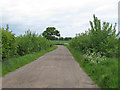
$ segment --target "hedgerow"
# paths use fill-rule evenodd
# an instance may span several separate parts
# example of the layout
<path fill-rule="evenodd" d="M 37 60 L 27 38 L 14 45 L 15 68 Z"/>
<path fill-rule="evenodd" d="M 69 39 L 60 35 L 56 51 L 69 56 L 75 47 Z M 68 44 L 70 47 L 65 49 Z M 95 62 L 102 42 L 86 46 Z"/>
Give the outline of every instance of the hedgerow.
<path fill-rule="evenodd" d="M 94 17 L 93 23 L 91 20 L 90 23 L 91 29 L 90 29 L 84 33 L 79 34 L 74 38 L 70 41 L 70 47 L 71 47 L 77 50 L 81 50 L 85 53 L 88 51 L 86 50 L 90 50 L 91 54 L 93 52 L 101 52 L 102 57 L 104 55 L 108 57 L 116 57 L 118 54 L 118 38 L 117 40 L 118 34 L 116 34 L 116 23 L 114 26 L 108 22 L 103 22 L 101 25 L 101 21 L 94 15 L 93 17 Z"/>
<path fill-rule="evenodd" d="M 42 49 L 46 49 L 50 47 L 51 47 L 51 42 L 43 37 L 39 36 L 41 35 L 38 36 L 37 34 L 33 33 L 32 33 L 29 31 L 28 31 L 23 35 L 19 36 L 16 38 L 17 44 L 17 50 L 18 48 L 17 53 L 20 55 L 24 55 L 32 52 L 36 52 L 42 50 Z"/>
<path fill-rule="evenodd" d="M 114 26 L 108 22 L 105 22 L 101 23 L 101 22 L 94 14 L 93 19 L 94 17 L 93 23 L 91 20 L 90 23 L 91 28 L 87 31 L 85 33 L 77 34 L 77 36 L 71 40 L 69 41 L 69 45 L 68 47 L 72 54 L 75 58 L 80 64 L 80 65 L 94 81 L 102 88 L 118 88 L 118 60 L 117 58 L 119 57 L 118 52 L 120 51 L 118 48 L 118 44 L 120 45 L 118 37 L 119 33 L 116 33 L 116 23 Z"/>
<path fill-rule="evenodd" d="M 16 55 L 20 55 L 22 56 L 29 53 L 38 52 L 38 51 L 47 49 L 52 46 L 52 43 L 48 40 L 45 38 L 40 36 L 40 35 L 33 33 L 29 30 L 27 32 L 26 31 L 24 35 L 22 35 L 15 37 L 15 34 L 12 33 L 12 31 L 9 31 L 9 27 L 8 24 L 6 29 L 3 28 L 1 29 L 2 33 L 2 58 L 5 59 L 3 58 L 8 58 Z"/>
<path fill-rule="evenodd" d="M 12 56 L 17 54 L 17 50 L 15 37 L 14 35 L 16 35 L 11 33 L 13 32 L 9 31 L 9 27 L 8 24 L 6 29 L 2 28 L 2 58 L 4 58 Z"/>

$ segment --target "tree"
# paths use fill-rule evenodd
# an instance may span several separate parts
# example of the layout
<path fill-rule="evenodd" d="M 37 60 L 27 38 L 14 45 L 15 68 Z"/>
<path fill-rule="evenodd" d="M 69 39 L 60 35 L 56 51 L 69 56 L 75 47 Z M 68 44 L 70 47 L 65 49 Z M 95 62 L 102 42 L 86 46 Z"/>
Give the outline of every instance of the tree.
<path fill-rule="evenodd" d="M 46 28 L 46 29 L 42 34 L 44 37 L 50 40 L 55 40 L 57 38 L 55 37 L 60 37 L 60 32 L 58 30 L 57 31 L 55 27 L 50 27 Z"/>
<path fill-rule="evenodd" d="M 15 41 L 16 37 L 15 39 L 15 34 L 12 34 L 12 31 L 9 31 L 9 26 L 7 23 L 6 29 L 2 29 L 0 28 L 1 33 L 2 31 L 2 38 L 1 36 L 2 40 L 2 58 L 6 58 L 17 54 L 17 50 L 16 39 Z"/>
<path fill-rule="evenodd" d="M 65 37 L 64 40 L 67 41 L 73 38 L 69 37 Z"/>
<path fill-rule="evenodd" d="M 90 23 L 91 29 L 89 33 L 91 39 L 92 45 L 92 47 L 96 49 L 96 52 L 103 52 L 104 56 L 105 55 L 109 57 L 114 55 L 113 54 L 115 55 L 115 53 L 117 54 L 116 50 L 117 52 L 118 48 L 117 50 L 118 47 L 116 46 L 117 44 L 117 36 L 120 34 L 116 34 L 116 22 L 114 26 L 108 22 L 103 22 L 101 25 L 101 21 L 94 15 L 93 16 L 94 19 L 93 22 L 91 20 Z"/>
<path fill-rule="evenodd" d="M 99 20 L 94 14 L 93 16 L 93 21 L 90 21 L 90 27 L 92 28 L 87 29 L 89 30 L 84 33 L 77 34 L 77 36 L 71 40 L 70 41 L 69 43 L 70 47 L 71 47 L 77 50 L 81 50 L 85 53 L 88 52 L 88 49 L 92 54 L 93 52 L 98 53 L 102 53 L 100 54 L 108 57 L 114 57 L 118 56 L 118 40 L 117 38 L 119 34 L 116 33 L 116 25 L 117 24 L 113 25 L 108 22 L 101 22 L 100 18 Z"/>
<path fill-rule="evenodd" d="M 60 37 L 59 40 L 64 40 L 64 38 L 62 37 Z"/>

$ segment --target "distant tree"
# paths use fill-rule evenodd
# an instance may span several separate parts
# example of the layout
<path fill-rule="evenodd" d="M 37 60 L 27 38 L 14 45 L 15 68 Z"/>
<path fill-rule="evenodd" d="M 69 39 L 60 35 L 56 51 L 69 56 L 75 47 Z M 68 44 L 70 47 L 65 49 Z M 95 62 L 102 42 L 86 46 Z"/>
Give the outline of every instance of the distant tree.
<path fill-rule="evenodd" d="M 57 31 L 55 27 L 50 27 L 46 28 L 46 29 L 42 34 L 44 37 L 50 40 L 55 40 L 57 38 L 55 37 L 60 37 L 60 32 L 58 30 Z"/>
<path fill-rule="evenodd" d="M 56 40 L 58 40 L 57 36 L 55 39 Z"/>
<path fill-rule="evenodd" d="M 64 38 L 62 37 L 60 37 L 59 40 L 64 40 Z"/>
<path fill-rule="evenodd" d="M 65 39 L 63 40 L 67 41 L 73 38 L 69 37 L 65 37 Z"/>

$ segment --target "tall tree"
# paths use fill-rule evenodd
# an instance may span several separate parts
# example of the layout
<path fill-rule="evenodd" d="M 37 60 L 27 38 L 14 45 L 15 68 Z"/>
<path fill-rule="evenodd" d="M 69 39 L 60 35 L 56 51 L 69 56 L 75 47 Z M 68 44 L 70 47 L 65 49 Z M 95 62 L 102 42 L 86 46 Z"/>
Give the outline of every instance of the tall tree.
<path fill-rule="evenodd" d="M 57 38 L 55 37 L 60 37 L 60 32 L 58 30 L 57 31 L 55 27 L 50 27 L 46 28 L 46 29 L 42 34 L 44 37 L 50 40 L 53 40 Z"/>

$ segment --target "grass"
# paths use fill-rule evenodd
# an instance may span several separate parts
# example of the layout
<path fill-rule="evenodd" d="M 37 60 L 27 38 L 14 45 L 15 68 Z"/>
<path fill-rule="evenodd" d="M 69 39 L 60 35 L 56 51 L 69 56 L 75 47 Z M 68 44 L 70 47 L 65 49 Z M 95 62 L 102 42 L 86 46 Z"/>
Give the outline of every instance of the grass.
<path fill-rule="evenodd" d="M 64 41 L 56 40 L 52 40 L 52 43 L 55 45 L 64 45 L 64 43 L 69 43 L 69 41 Z"/>
<path fill-rule="evenodd" d="M 54 46 L 50 48 L 49 48 L 46 50 L 42 50 L 39 52 L 34 53 L 25 55 L 25 56 L 14 57 L 4 60 L 3 59 L 2 66 L 2 76 L 6 75 L 6 74 L 15 70 L 18 68 L 19 68 L 25 65 L 26 64 L 27 64 L 37 59 L 41 56 L 48 52 L 55 50 L 57 47 L 58 46 Z"/>
<path fill-rule="evenodd" d="M 114 58 L 105 58 L 108 60 L 102 64 L 93 65 L 85 61 L 82 51 L 75 50 L 69 47 L 69 45 L 64 45 L 66 46 L 67 46 L 67 47 L 72 54 L 76 60 L 87 74 L 89 75 L 94 82 L 98 84 L 98 86 L 102 88 L 102 89 L 107 88 L 118 88 L 118 59 Z"/>

